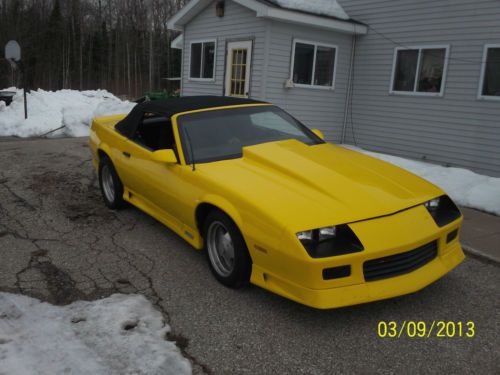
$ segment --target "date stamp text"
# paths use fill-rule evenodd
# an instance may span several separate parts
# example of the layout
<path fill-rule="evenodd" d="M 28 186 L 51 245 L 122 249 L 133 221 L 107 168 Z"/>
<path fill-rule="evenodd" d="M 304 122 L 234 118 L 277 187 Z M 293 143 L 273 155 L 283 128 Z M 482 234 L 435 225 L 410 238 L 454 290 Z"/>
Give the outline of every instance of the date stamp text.
<path fill-rule="evenodd" d="M 475 329 L 476 329 L 474 322 L 470 321 L 464 322 L 460 321 L 456 322 L 452 321 L 416 321 L 405 321 L 401 322 L 391 321 L 380 321 L 378 324 L 377 331 L 379 338 L 399 338 L 403 337 L 416 338 L 428 338 L 432 337 L 443 338 L 470 338 L 474 337 L 476 333 Z"/>

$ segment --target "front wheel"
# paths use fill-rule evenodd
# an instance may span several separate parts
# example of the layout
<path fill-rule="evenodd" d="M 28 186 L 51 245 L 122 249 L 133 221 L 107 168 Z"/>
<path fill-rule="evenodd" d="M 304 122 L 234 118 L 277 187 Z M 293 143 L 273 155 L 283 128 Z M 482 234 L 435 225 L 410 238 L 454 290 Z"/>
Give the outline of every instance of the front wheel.
<path fill-rule="evenodd" d="M 246 244 L 241 233 L 236 225 L 227 215 L 220 211 L 215 210 L 210 213 L 205 221 L 203 231 L 206 251 L 210 268 L 217 280 L 228 287 L 237 288 L 241 287 L 247 284 L 250 278 L 252 263 Z"/>
<path fill-rule="evenodd" d="M 124 189 L 119 177 L 111 161 L 108 157 L 103 157 L 101 161 L 100 161 L 98 174 L 99 178 L 99 183 L 101 190 L 102 195 L 106 206 L 112 209 L 117 209 L 125 207 L 125 203 L 123 196 Z"/>

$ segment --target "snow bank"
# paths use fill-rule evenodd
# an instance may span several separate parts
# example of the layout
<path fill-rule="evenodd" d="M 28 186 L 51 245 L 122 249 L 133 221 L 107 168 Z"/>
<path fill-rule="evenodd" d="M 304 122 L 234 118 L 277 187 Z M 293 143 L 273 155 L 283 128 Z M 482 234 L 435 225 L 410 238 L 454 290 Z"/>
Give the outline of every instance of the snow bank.
<path fill-rule="evenodd" d="M 23 91 L 15 88 L 10 88 L 6 91 L 17 91 L 11 106 L 5 106 L 4 101 L 0 102 L 0 136 L 14 136 L 25 137 L 41 135 L 62 126 L 66 127 L 51 136 L 88 136 L 92 117 L 99 116 L 127 113 L 132 109 L 135 104 L 127 101 L 122 101 L 105 90 L 89 91 L 63 90 L 52 92 L 39 89 L 28 94 L 27 98 L 28 104 L 28 119 L 24 120 L 24 110 Z"/>
<path fill-rule="evenodd" d="M 191 366 L 187 359 L 183 358 L 174 343 L 165 340 L 165 335 L 170 328 L 164 323 L 161 313 L 153 308 L 145 297 L 138 295 L 124 295 L 116 294 L 104 299 L 92 302 L 79 301 L 67 306 L 54 306 L 26 296 L 4 293 L 0 293 L 0 373 L 8 375 L 41 374 L 87 374 L 91 375 L 112 374 L 191 374 Z"/>
<path fill-rule="evenodd" d="M 417 161 L 409 160 L 404 158 L 378 153 L 371 152 L 352 146 L 344 145 L 344 147 L 367 154 L 391 163 L 407 170 L 433 183 L 441 188 L 450 195 L 454 201 L 463 206 L 478 209 L 487 212 L 495 214 L 500 216 L 500 178 L 491 177 L 478 174 L 466 169 L 460 168 L 448 167 Z"/>
<path fill-rule="evenodd" d="M 336 0 L 306 0 L 308 1 L 300 0 L 270 0 L 273 2 L 284 8 L 292 9 L 322 15 L 331 16 L 346 20 L 350 18 Z"/>

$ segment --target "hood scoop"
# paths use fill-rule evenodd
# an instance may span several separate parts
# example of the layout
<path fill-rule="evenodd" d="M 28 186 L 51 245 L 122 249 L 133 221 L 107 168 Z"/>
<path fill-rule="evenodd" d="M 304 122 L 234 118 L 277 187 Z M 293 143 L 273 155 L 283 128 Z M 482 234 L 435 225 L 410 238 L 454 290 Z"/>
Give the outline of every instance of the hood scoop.
<path fill-rule="evenodd" d="M 320 176 L 327 176 L 333 172 L 316 162 L 306 155 L 311 147 L 316 147 L 304 144 L 296 140 L 287 140 L 278 142 L 268 143 L 243 148 L 243 160 L 251 163 L 255 163 L 266 169 L 272 170 L 285 176 L 303 185 L 307 185 L 315 190 L 332 198 L 336 198 L 331 194 L 332 186 L 321 182 Z"/>

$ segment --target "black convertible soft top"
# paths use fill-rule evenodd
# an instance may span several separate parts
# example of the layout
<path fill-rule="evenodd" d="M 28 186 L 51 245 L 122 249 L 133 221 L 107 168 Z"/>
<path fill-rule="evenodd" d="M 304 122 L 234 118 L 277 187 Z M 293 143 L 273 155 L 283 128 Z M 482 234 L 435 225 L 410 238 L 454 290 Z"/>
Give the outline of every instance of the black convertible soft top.
<path fill-rule="evenodd" d="M 151 113 L 169 118 L 178 113 L 195 110 L 234 105 L 257 104 L 266 103 L 250 99 L 218 96 L 186 96 L 188 97 L 171 98 L 163 100 L 148 101 L 136 105 L 128 115 L 124 119 L 117 123 L 115 127 L 119 132 L 130 138 L 135 132 L 139 123 L 142 119 L 145 113 Z"/>

